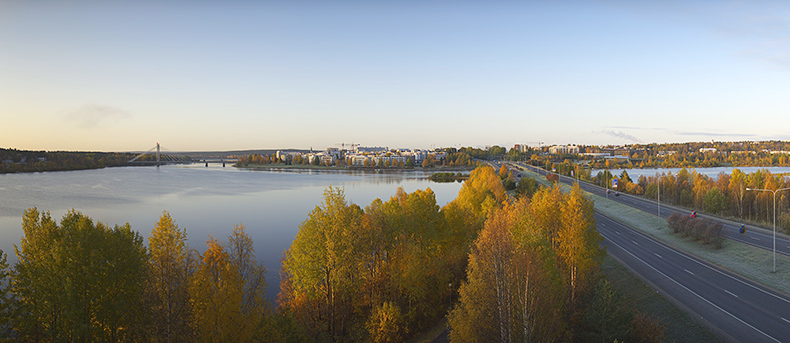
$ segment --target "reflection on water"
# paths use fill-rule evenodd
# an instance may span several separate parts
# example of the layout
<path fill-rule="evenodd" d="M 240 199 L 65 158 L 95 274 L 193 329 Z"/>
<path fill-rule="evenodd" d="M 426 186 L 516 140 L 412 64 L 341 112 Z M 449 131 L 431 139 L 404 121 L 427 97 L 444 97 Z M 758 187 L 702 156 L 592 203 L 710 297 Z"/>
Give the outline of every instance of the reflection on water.
<path fill-rule="evenodd" d="M 273 170 L 246 170 L 198 165 L 183 166 L 135 167 L 80 171 L 0 175 L 0 248 L 10 254 L 9 262 L 14 264 L 13 245 L 18 245 L 22 234 L 21 217 L 24 210 L 33 207 L 50 212 L 57 220 L 69 209 L 74 208 L 97 220 L 111 225 L 129 223 L 146 238 L 164 209 L 168 210 L 181 228 L 186 228 L 190 244 L 202 252 L 210 233 L 222 241 L 230 234 L 235 223 L 243 223 L 255 243 L 256 255 L 267 267 L 268 295 L 273 300 L 278 290 L 280 258 L 295 236 L 299 225 L 313 208 L 321 203 L 323 190 L 330 185 L 343 188 L 349 201 L 364 207 L 377 198 L 385 200 L 394 195 L 397 188 L 402 187 L 408 192 L 428 188 L 433 189 L 440 207 L 454 199 L 461 187 L 461 183 L 433 183 L 426 179 L 431 173 L 417 172 L 310 170 L 291 169 Z"/>

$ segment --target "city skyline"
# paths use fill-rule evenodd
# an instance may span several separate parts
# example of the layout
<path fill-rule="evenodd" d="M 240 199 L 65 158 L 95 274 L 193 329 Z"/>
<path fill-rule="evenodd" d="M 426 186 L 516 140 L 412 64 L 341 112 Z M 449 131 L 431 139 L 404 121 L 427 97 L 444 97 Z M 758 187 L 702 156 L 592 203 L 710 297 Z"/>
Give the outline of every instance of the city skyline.
<path fill-rule="evenodd" d="M 39 150 L 143 151 L 158 141 L 172 151 L 216 151 L 277 148 L 316 149 L 352 143 L 414 148 L 530 144 L 612 145 L 697 141 L 790 140 L 790 129 L 783 127 L 790 105 L 790 5 L 777 1 L 742 2 L 673 1 L 650 5 L 617 1 L 501 3 L 497 4 L 405 1 L 395 4 L 343 1 L 330 4 L 310 1 L 282 2 L 144 2 L 131 4 L 81 1 L 73 2 L 0 3 L 0 138 L 0 147 Z"/>

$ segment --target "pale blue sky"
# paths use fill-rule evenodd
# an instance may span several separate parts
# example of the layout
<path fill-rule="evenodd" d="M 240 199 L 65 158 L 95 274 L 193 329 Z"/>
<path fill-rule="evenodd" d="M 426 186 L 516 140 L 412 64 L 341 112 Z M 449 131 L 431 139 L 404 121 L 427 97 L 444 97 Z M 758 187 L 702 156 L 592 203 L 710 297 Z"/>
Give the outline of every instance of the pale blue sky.
<path fill-rule="evenodd" d="M 122 151 L 150 149 L 157 141 L 170 150 L 220 150 L 262 148 L 324 148 L 341 142 L 377 146 L 425 148 L 542 142 L 549 144 L 612 144 L 725 140 L 790 140 L 790 5 L 780 1 L 662 1 L 660 6 L 638 1 L 517 2 L 383 1 L 155 2 L 94 1 L 34 2 L 0 0 L 0 146 L 24 149 Z"/>

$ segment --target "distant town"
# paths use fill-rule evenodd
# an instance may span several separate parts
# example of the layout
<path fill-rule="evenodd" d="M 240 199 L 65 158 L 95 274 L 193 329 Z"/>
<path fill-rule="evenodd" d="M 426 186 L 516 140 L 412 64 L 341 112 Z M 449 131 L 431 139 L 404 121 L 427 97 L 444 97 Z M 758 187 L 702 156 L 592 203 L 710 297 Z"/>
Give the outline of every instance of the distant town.
<path fill-rule="evenodd" d="M 211 152 L 162 152 L 162 164 L 181 163 L 204 163 L 208 160 L 216 162 L 234 164 L 238 167 L 285 166 L 364 168 L 474 168 L 480 160 L 493 159 L 517 160 L 545 167 L 563 163 L 572 163 L 592 168 L 704 167 L 733 166 L 790 166 L 790 141 L 767 141 L 717 142 L 707 142 L 634 144 L 601 146 L 568 144 L 564 145 L 543 145 L 541 141 L 530 144 L 516 144 L 509 148 L 496 145 L 479 147 L 415 149 L 409 148 L 394 148 L 378 146 L 341 145 L 320 150 L 281 149 Z M 154 149 L 144 153 L 136 152 L 95 152 L 31 151 L 0 148 L 0 173 L 33 172 L 89 169 L 133 165 L 130 160 L 135 159 L 152 165 L 157 159 Z"/>

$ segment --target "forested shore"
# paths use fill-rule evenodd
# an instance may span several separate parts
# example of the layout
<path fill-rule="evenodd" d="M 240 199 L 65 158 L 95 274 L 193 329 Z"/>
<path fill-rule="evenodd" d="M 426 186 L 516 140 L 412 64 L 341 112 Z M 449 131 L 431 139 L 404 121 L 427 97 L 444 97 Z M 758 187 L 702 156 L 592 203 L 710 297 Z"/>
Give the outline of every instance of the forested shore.
<path fill-rule="evenodd" d="M 322 200 L 300 225 L 296 238 L 284 254 L 279 297 L 275 307 L 264 300 L 265 270 L 254 258 L 253 242 L 240 224 L 224 242 L 209 236 L 203 253 L 186 244 L 186 234 L 165 211 L 149 235 L 147 248 L 140 233 L 126 225 L 110 227 L 76 211 L 70 211 L 58 222 L 35 208 L 26 211 L 22 222 L 24 237 L 16 248 L 17 264 L 0 263 L 0 337 L 23 342 L 403 342 L 447 318 L 452 342 L 509 341 L 661 341 L 663 326 L 647 315 L 630 310 L 598 271 L 605 252 L 593 218 L 593 204 L 578 187 L 565 195 L 558 187 L 538 188 L 534 182 L 516 189 L 519 193 L 507 194 L 502 182 L 513 179 L 512 173 L 485 166 L 472 171 L 455 200 L 440 208 L 431 189 L 407 193 L 400 189 L 389 200 L 376 200 L 364 207 L 348 202 L 342 189 L 327 187 Z"/>
<path fill-rule="evenodd" d="M 94 152 L 76 152 L 58 151 L 54 152 L 44 151 L 30 151 L 11 149 L 4 149 L 0 148 L 0 174 L 7 173 L 39 172 L 96 169 L 129 165 L 128 161 L 136 156 L 134 154 L 126 153 Z"/>
<path fill-rule="evenodd" d="M 773 222 L 774 198 L 772 191 L 790 187 L 790 181 L 785 175 L 774 174 L 767 170 L 762 169 L 752 173 L 747 173 L 735 168 L 731 174 L 721 173 L 715 178 L 683 168 L 675 174 L 669 172 L 654 176 L 641 176 L 634 181 L 625 170 L 619 175 L 613 175 L 607 171 L 600 172 L 590 180 L 600 185 L 612 184 L 611 180 L 616 179 L 619 191 L 654 199 L 659 199 L 663 202 L 711 214 L 751 223 L 769 224 Z M 790 213 L 782 210 L 790 207 L 790 192 L 779 192 L 775 196 L 777 212 L 776 217 L 777 228 L 790 235 Z"/>

